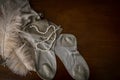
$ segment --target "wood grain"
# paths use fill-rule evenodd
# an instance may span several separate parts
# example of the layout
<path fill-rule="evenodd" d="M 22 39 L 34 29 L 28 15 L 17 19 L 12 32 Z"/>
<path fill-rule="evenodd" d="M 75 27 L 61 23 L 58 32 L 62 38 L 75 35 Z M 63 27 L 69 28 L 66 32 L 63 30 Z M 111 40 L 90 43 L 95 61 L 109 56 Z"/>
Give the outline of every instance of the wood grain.
<path fill-rule="evenodd" d="M 86 1 L 74 0 L 30 0 L 31 5 L 33 9 L 34 9 L 38 12 L 42 12 L 44 13 L 46 18 L 50 20 L 59 25 L 62 25 L 63 31 L 63 33 L 70 33 L 75 34 L 78 40 L 78 48 L 83 56 L 86 60 L 89 66 L 90 70 L 90 79 L 88 80 L 120 80 L 120 54 L 120 11 L 119 13 L 120 9 L 119 2 L 116 0 L 93 0 L 89 1 L 85 0 Z M 27 76 L 22 77 L 14 74 L 8 69 L 1 66 L 0 67 L 0 80 L 41 80 L 34 72 L 30 72 Z M 55 76 L 54 80 L 73 80 L 69 75 L 63 65 L 61 61 L 57 58 L 57 67 L 58 67 L 56 76 Z"/>

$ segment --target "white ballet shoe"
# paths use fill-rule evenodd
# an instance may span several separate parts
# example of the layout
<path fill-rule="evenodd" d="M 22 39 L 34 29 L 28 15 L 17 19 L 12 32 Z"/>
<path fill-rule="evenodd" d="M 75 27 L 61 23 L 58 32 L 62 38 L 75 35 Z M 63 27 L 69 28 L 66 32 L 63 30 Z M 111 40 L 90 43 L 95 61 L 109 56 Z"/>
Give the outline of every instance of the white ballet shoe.
<path fill-rule="evenodd" d="M 70 34 L 61 34 L 57 40 L 55 48 L 55 52 L 56 54 L 60 59 L 63 63 L 68 72 L 73 78 L 73 79 L 78 80 L 87 80 L 89 76 L 89 69 L 87 64 L 83 57 L 81 56 L 77 49 L 77 44 L 75 36 Z"/>
<path fill-rule="evenodd" d="M 48 22 L 45 20 L 46 21 L 42 20 L 40 22 L 30 23 L 33 24 L 26 28 L 28 30 L 24 31 L 20 31 L 21 36 L 27 40 L 27 41 L 31 43 L 31 44 L 34 48 L 35 53 L 35 57 L 36 71 L 37 73 L 42 79 L 47 80 L 52 80 L 54 77 L 55 76 L 57 67 L 56 66 L 56 59 L 54 51 L 54 43 L 56 39 L 57 36 L 61 30 L 61 28 L 57 26 L 52 23 L 50 24 L 52 25 L 48 25 Z"/>

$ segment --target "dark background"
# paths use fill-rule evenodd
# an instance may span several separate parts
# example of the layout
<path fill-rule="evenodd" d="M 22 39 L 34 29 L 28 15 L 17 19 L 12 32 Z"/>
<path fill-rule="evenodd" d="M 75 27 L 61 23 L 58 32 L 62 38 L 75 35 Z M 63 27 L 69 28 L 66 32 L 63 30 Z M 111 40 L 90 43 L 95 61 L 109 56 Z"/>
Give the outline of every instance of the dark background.
<path fill-rule="evenodd" d="M 59 25 L 62 25 L 63 31 L 63 33 L 71 33 L 75 35 L 77 37 L 78 41 L 78 48 L 83 56 L 86 60 L 89 66 L 90 70 L 90 79 L 88 80 L 120 80 L 120 54 L 120 11 L 120 4 L 119 0 L 30 0 L 31 6 L 32 8 L 38 12 L 42 12 L 44 13 L 46 18 L 50 20 Z M 33 72 L 29 73 L 27 76 L 23 77 L 16 75 L 13 73 L 8 69 L 1 66 L 0 69 L 0 80 L 42 80 Z M 58 65 L 57 73 L 54 79 L 55 80 L 73 80 L 69 75 L 63 65 L 61 61 L 57 58 L 57 67 Z"/>

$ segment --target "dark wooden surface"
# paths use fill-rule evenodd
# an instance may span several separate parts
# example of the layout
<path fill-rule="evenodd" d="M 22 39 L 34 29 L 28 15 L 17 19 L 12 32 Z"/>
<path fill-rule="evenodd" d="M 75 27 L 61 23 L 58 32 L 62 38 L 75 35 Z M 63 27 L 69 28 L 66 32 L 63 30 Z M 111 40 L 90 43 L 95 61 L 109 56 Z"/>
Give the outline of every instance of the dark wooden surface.
<path fill-rule="evenodd" d="M 63 31 L 63 33 L 71 33 L 75 35 L 77 37 L 78 41 L 78 48 L 83 56 L 86 60 L 89 66 L 90 70 L 90 79 L 88 80 L 120 80 L 120 32 L 120 11 L 119 0 L 91 0 L 85 1 L 87 0 L 82 1 L 78 0 L 30 0 L 31 5 L 33 9 L 34 9 L 38 12 L 42 12 L 44 13 L 46 18 L 50 20 L 59 25 L 62 25 Z M 14 74 L 9 70 L 7 68 L 1 67 L 0 68 L 0 80 L 42 80 L 33 72 L 30 73 L 26 76 L 22 77 Z M 57 58 L 57 67 L 58 65 L 57 73 L 54 79 L 55 80 L 73 80 L 69 75 L 63 65 L 61 61 Z"/>

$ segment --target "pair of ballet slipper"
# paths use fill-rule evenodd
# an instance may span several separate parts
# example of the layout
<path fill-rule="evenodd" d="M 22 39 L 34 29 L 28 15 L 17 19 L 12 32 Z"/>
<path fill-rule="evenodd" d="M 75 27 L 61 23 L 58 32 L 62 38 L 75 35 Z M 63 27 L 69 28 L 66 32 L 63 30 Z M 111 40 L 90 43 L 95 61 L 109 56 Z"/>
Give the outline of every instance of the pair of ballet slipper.
<path fill-rule="evenodd" d="M 63 63 L 68 72 L 73 78 L 73 79 L 78 80 L 87 80 L 89 76 L 89 70 L 88 66 L 86 62 L 77 49 L 77 44 L 76 37 L 74 35 L 70 34 L 59 34 L 57 33 L 61 31 L 61 28 L 55 25 L 50 25 L 52 24 L 46 25 L 48 24 L 46 20 L 43 22 L 42 23 L 42 27 L 41 26 L 41 24 L 37 25 L 40 27 L 33 26 L 35 25 L 30 26 L 30 28 L 33 28 L 28 32 L 22 32 L 22 34 L 34 47 L 35 53 L 35 57 L 36 71 L 41 78 L 47 80 L 52 80 L 54 77 L 56 73 L 57 68 L 56 66 L 56 62 L 55 53 L 58 56 Z M 29 32 L 34 29 L 39 34 L 36 38 L 35 34 Z M 47 31 L 42 31 L 43 30 L 45 30 L 41 28 L 45 28 L 44 26 L 47 26 L 46 29 L 45 29 Z M 45 38 L 50 38 L 48 39 L 40 39 L 44 37 Z M 39 31 L 39 29 L 42 30 L 40 31 Z M 30 36 L 32 37 L 29 37 Z M 39 42 L 36 42 L 37 41 Z"/>

